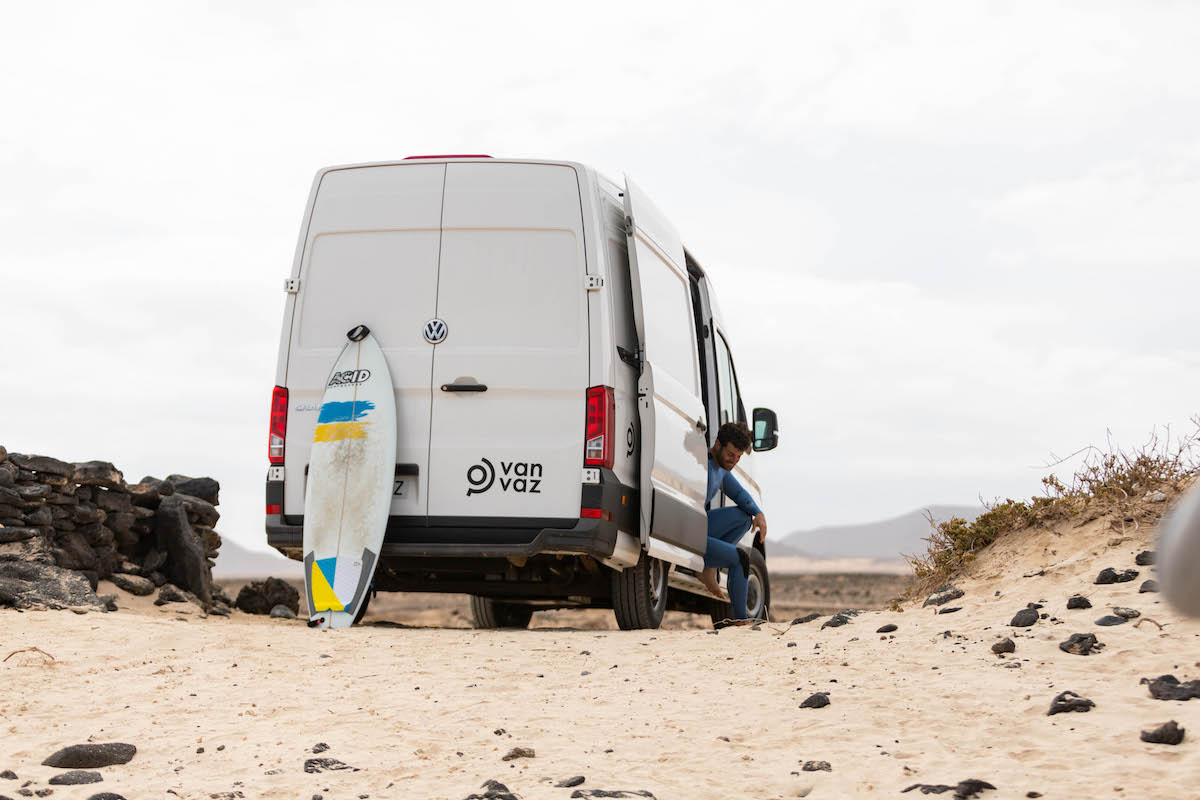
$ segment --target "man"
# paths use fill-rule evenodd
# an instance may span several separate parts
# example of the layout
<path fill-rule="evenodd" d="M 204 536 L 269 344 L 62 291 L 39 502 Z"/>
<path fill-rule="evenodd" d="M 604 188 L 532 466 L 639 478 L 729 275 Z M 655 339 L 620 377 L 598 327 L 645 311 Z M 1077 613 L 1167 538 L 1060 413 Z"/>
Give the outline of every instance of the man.
<path fill-rule="evenodd" d="M 706 503 L 708 514 L 708 539 L 704 560 L 705 568 L 700 574 L 700 580 L 714 595 L 721 596 L 716 569 L 723 567 L 728 569 L 728 589 L 734 619 L 746 620 L 748 616 L 746 606 L 749 557 L 736 545 L 753 524 L 760 542 L 765 540 L 767 529 L 765 515 L 731 472 L 745 452 L 750 450 L 752 439 L 748 426 L 741 422 L 727 422 L 719 428 L 716 441 L 709 452 Z M 719 487 L 737 506 L 709 509 L 710 504 Z"/>

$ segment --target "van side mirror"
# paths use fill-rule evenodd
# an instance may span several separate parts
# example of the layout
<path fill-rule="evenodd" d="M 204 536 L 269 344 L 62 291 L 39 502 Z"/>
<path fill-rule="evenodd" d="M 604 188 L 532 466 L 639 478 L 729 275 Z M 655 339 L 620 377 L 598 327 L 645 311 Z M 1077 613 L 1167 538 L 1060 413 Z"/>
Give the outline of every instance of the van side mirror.
<path fill-rule="evenodd" d="M 766 408 L 754 408 L 753 413 L 753 450 L 757 452 L 768 451 L 778 447 L 778 426 L 776 414 L 773 410 Z"/>

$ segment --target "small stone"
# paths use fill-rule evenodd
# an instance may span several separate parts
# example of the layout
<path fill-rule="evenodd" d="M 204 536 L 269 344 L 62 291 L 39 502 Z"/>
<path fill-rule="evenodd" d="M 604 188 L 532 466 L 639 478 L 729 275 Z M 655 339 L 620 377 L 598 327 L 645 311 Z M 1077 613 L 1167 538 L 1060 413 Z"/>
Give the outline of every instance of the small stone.
<path fill-rule="evenodd" d="M 1128 619 L 1134 619 L 1140 617 L 1140 612 L 1132 608 L 1118 607 L 1114 607 L 1112 612 L 1116 615 Z"/>
<path fill-rule="evenodd" d="M 283 604 L 277 604 L 269 611 L 269 616 L 273 618 L 287 619 L 292 620 L 297 619 L 297 614 Z"/>
<path fill-rule="evenodd" d="M 98 486 L 110 489 L 122 490 L 123 486 L 123 475 L 112 463 L 100 461 L 89 461 L 73 465 L 73 471 L 70 477 L 72 484 Z"/>
<path fill-rule="evenodd" d="M 1157 580 L 1145 580 L 1139 589 L 1139 593 L 1155 593 L 1159 592 L 1159 586 Z"/>
<path fill-rule="evenodd" d="M 1139 566 L 1149 566 L 1155 564 L 1156 558 L 1156 551 L 1145 550 L 1138 554 L 1135 559 L 1135 564 Z"/>
<path fill-rule="evenodd" d="M 1009 638 L 1004 638 L 1004 639 L 992 645 L 991 649 L 993 653 L 998 655 L 1006 653 L 1011 653 L 1015 652 L 1015 643 Z"/>
<path fill-rule="evenodd" d="M 136 596 L 147 596 L 153 593 L 156 587 L 152 581 L 146 578 L 130 574 L 114 573 L 109 578 L 117 587 L 127 592 Z"/>
<path fill-rule="evenodd" d="M 1142 678 L 1140 683 L 1147 684 L 1150 695 L 1155 699 L 1161 700 L 1182 701 L 1193 699 L 1200 699 L 1200 679 L 1184 682 L 1180 682 L 1175 676 L 1167 674 L 1154 679 Z"/>
<path fill-rule="evenodd" d="M 98 772 L 82 770 L 74 770 L 51 777 L 48 782 L 52 785 L 75 785 L 102 782 L 102 775 Z"/>
<path fill-rule="evenodd" d="M 821 625 L 821 629 L 829 627 L 839 627 L 847 624 L 851 621 L 848 617 L 840 613 L 835 615 Z"/>
<path fill-rule="evenodd" d="M 1030 602 L 1026 607 L 1031 609 L 1040 610 L 1045 606 L 1041 605 L 1043 604 Z"/>
<path fill-rule="evenodd" d="M 11 453 L 8 460 L 21 469 L 37 472 L 70 477 L 73 471 L 72 465 L 54 458 L 37 455 L 28 455 L 17 453 Z"/>
<path fill-rule="evenodd" d="M 811 695 L 801 703 L 800 708 L 820 708 L 830 705 L 829 692 L 818 692 Z"/>
<path fill-rule="evenodd" d="M 655 800 L 653 794 L 646 790 L 587 790 L 577 789 L 569 796 L 572 798 L 650 798 L 650 800 Z"/>
<path fill-rule="evenodd" d="M 815 613 L 810 613 L 810 614 L 793 619 L 791 625 L 805 624 L 819 618 L 822 615 Z"/>
<path fill-rule="evenodd" d="M 948 614 L 957 612 L 962 610 L 961 607 L 952 607 L 948 608 L 942 608 L 936 613 L 941 614 Z"/>
<path fill-rule="evenodd" d="M 585 782 L 585 777 L 581 775 L 568 778 L 556 784 L 555 783 L 555 788 L 569 788 L 580 785 Z"/>
<path fill-rule="evenodd" d="M 313 758 L 305 760 L 303 770 L 307 773 L 318 773 L 329 771 L 354 770 L 354 768 L 337 759 L 329 758 Z"/>
<path fill-rule="evenodd" d="M 787 643 L 787 647 L 793 647 L 797 646 L 797 642 L 792 641 Z"/>
<path fill-rule="evenodd" d="M 311 752 L 317 754 L 330 750 L 329 745 L 323 742 L 319 742 L 314 745 Z"/>
<path fill-rule="evenodd" d="M 923 603 L 923 607 L 931 605 L 943 605 L 952 600 L 962 597 L 965 593 L 961 589 L 949 584 L 945 584 L 934 591 Z"/>
<path fill-rule="evenodd" d="M 1146 493 L 1145 498 L 1149 503 L 1162 503 L 1167 500 L 1167 496 L 1162 490 L 1154 490 Z"/>
<path fill-rule="evenodd" d="M 521 747 L 514 747 L 502 757 L 502 761 L 511 761 L 520 758 L 532 758 L 536 757 L 535 751 L 531 748 Z"/>
<path fill-rule="evenodd" d="M 1096 625 L 1105 627 L 1125 624 L 1128 620 L 1124 616 L 1105 615 L 1095 621 Z"/>
<path fill-rule="evenodd" d="M 802 771 L 810 772 L 819 771 L 824 771 L 831 772 L 832 770 L 830 763 L 825 761 L 815 761 L 811 760 L 805 762 L 802 767 Z"/>
<path fill-rule="evenodd" d="M 1072 712 L 1088 712 L 1095 706 L 1094 702 L 1088 699 L 1082 697 L 1071 691 L 1065 691 L 1054 697 L 1047 715 L 1054 715 L 1059 713 Z"/>
<path fill-rule="evenodd" d="M 1145 742 L 1172 745 L 1179 745 L 1183 740 L 1186 729 L 1180 727 L 1173 719 L 1153 731 L 1142 731 L 1140 735 L 1141 740 Z"/>
<path fill-rule="evenodd" d="M 1137 570 L 1129 569 L 1119 573 L 1114 569 L 1110 567 L 1101 571 L 1093 583 L 1100 585 L 1124 582 L 1128 582 L 1134 580 L 1139 574 Z"/>
<path fill-rule="evenodd" d="M 1089 633 L 1085 634 L 1076 633 L 1071 635 L 1067 640 L 1059 644 L 1059 648 L 1063 651 L 1068 653 L 1086 656 L 1093 652 L 1097 652 L 1105 646 L 1098 641 L 1094 634 Z"/>
<path fill-rule="evenodd" d="M 91 795 L 87 800 L 127 800 L 124 797 L 116 793 L 106 792 Z"/>
<path fill-rule="evenodd" d="M 0 779 L 13 780 L 17 780 L 18 776 L 11 770 L 5 770 L 2 772 L 0 772 Z"/>
<path fill-rule="evenodd" d="M 59 750 L 43 761 L 43 765 L 59 768 L 70 769 L 96 768 L 128 763 L 137 752 L 137 748 L 132 744 L 113 742 L 111 743 L 94 743 L 72 745 Z"/>
<path fill-rule="evenodd" d="M 1093 604 L 1085 597 L 1077 595 L 1070 598 L 1067 603 L 1067 609 L 1084 609 L 1091 608 Z"/>
<path fill-rule="evenodd" d="M 1037 610 L 1025 608 L 1017 612 L 1009 624 L 1014 627 L 1028 627 L 1033 625 L 1038 621 L 1039 617 Z"/>
<path fill-rule="evenodd" d="M 884 625 L 877 629 L 876 633 L 889 633 L 897 630 L 897 625 L 890 623 Z"/>

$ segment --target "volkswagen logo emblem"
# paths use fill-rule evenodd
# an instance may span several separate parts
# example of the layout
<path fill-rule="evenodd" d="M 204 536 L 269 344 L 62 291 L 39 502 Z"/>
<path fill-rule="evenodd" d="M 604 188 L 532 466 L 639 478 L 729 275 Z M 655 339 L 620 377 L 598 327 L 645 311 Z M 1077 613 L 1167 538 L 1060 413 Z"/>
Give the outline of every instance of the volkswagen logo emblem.
<path fill-rule="evenodd" d="M 448 331 L 446 323 L 440 319 L 434 318 L 427 322 L 423 329 L 423 333 L 425 340 L 431 344 L 437 344 L 441 342 L 446 338 Z"/>

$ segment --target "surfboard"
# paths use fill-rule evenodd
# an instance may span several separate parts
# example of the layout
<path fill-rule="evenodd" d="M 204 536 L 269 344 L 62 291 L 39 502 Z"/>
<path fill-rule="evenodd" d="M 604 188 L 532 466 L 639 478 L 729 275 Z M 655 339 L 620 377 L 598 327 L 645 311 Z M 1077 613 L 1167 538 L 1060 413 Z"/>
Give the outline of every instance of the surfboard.
<path fill-rule="evenodd" d="M 388 520 L 395 471 L 396 413 L 392 379 L 382 350 L 367 326 L 360 325 L 347 333 L 348 340 L 329 374 L 313 436 L 305 495 L 303 537 L 304 566 L 310 628 L 350 628 L 368 596 Z"/>

